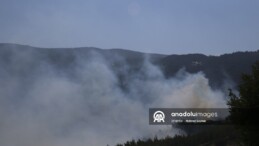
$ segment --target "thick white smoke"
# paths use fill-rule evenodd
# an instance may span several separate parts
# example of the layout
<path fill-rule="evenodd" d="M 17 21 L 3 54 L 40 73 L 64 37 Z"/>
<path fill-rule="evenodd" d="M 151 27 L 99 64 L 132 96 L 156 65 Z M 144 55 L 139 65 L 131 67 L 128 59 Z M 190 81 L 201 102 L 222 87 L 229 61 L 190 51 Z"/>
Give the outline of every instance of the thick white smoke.
<path fill-rule="evenodd" d="M 91 146 L 112 145 L 136 138 L 152 137 L 156 135 L 159 137 L 176 134 L 180 131 L 168 126 L 150 126 L 148 123 L 148 108 L 155 107 L 173 108 L 198 107 L 225 107 L 224 94 L 220 91 L 212 90 L 208 84 L 208 80 L 204 77 L 203 73 L 190 74 L 181 69 L 174 78 L 166 79 L 160 69 L 150 63 L 147 58 L 143 63 L 141 71 L 128 73 L 123 69 L 128 68 L 127 64 L 120 68 L 127 78 L 123 84 L 128 90 L 122 89 L 116 74 L 109 63 L 98 53 L 92 53 L 91 57 L 85 58 L 78 54 L 73 69 L 69 75 L 64 73 L 49 63 L 44 63 L 39 67 L 39 71 L 33 73 L 29 79 L 15 78 L 15 75 L 10 75 L 1 68 L 0 89 L 0 146 L 67 146 Z M 18 67 L 13 67 L 17 69 L 23 69 Z M 123 61 L 120 57 L 118 61 Z"/>

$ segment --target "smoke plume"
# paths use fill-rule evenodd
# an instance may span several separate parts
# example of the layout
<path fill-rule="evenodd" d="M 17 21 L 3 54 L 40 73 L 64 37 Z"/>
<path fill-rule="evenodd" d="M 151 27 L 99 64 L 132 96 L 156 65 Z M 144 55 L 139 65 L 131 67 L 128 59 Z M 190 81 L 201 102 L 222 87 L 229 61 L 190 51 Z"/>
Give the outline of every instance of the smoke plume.
<path fill-rule="evenodd" d="M 57 55 L 53 57 L 52 61 L 43 55 L 34 50 L 25 51 L 21 50 L 20 52 L 12 52 L 8 59 L 0 64 L 0 145 L 3 146 L 73 146 L 91 146 L 112 145 L 136 138 L 146 138 L 155 136 L 162 137 L 168 135 L 172 136 L 177 133 L 181 132 L 181 130 L 168 126 L 150 126 L 148 123 L 148 109 L 153 107 L 176 108 L 193 108 L 226 107 L 225 97 L 224 93 L 219 90 L 215 90 L 210 87 L 207 79 L 202 72 L 195 74 L 189 74 L 183 69 L 178 71 L 177 75 L 171 78 L 165 78 L 161 69 L 150 62 L 148 57 L 144 57 L 140 64 L 139 69 L 133 69 L 122 56 L 113 54 L 110 60 L 97 51 L 92 51 L 87 55 L 83 55 L 79 53 L 74 53 L 72 58 Z M 64 58 L 63 62 L 69 61 L 65 66 L 54 61 Z M 72 59 L 71 64 L 68 59 Z"/>

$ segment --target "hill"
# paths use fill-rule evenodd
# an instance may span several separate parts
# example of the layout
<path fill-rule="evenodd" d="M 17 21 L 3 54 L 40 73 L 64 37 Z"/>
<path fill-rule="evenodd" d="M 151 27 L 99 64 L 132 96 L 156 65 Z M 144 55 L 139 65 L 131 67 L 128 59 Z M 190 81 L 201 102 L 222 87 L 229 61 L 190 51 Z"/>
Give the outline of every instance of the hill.
<path fill-rule="evenodd" d="M 103 49 L 91 47 L 73 48 L 40 48 L 22 45 L 12 44 L 6 44 L 2 43 L 0 46 L 0 65 L 5 68 L 17 71 L 16 74 L 26 74 L 34 69 L 33 67 L 38 67 L 44 60 L 50 63 L 57 68 L 67 70 L 73 68 L 76 57 L 90 58 L 93 54 L 98 54 L 105 58 L 105 59 L 117 72 L 118 77 L 123 81 L 126 77 L 120 71 L 122 68 L 129 72 L 139 71 L 145 58 L 149 58 L 151 62 L 159 66 L 163 71 L 164 75 L 168 78 L 173 77 L 180 69 L 184 68 L 187 72 L 194 73 L 202 71 L 209 80 L 210 86 L 217 88 L 222 87 L 225 83 L 226 80 L 236 83 L 239 83 L 241 73 L 250 73 L 250 67 L 255 61 L 259 59 L 259 51 L 251 52 L 237 52 L 230 54 L 225 54 L 218 56 L 208 56 L 201 54 L 172 55 L 152 54 L 120 49 Z M 19 71 L 13 67 L 24 66 Z M 127 69 L 124 65 L 128 66 Z"/>

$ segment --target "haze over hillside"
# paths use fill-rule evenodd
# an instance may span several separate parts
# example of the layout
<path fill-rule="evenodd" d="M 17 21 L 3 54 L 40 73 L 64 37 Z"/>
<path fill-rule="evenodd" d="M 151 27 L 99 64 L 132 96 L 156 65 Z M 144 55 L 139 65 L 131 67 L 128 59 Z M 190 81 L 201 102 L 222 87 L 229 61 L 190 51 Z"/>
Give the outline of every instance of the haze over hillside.
<path fill-rule="evenodd" d="M 223 54 L 219 56 L 208 56 L 201 54 L 186 54 L 182 55 L 158 54 L 153 54 L 121 49 L 103 49 L 91 47 L 71 48 L 40 48 L 22 45 L 11 44 L 7 44 L 1 43 L 0 47 L 2 63 L 8 63 L 7 60 L 11 57 L 12 53 L 20 54 L 20 51 L 26 54 L 25 52 L 34 53 L 41 58 L 35 58 L 29 59 L 36 64 L 38 60 L 39 61 L 46 60 L 53 64 L 57 67 L 60 67 L 65 69 L 71 66 L 74 62 L 76 58 L 76 54 L 79 54 L 83 57 L 88 58 L 91 53 L 94 52 L 98 53 L 104 57 L 109 63 L 113 63 L 114 67 L 122 67 L 125 63 L 131 67 L 131 69 L 140 69 L 143 62 L 147 56 L 152 63 L 159 66 L 162 70 L 164 75 L 169 78 L 175 75 L 180 69 L 184 69 L 188 72 L 192 73 L 196 73 L 202 71 L 210 81 L 210 84 L 218 87 L 222 85 L 226 79 L 235 83 L 238 83 L 240 79 L 240 75 L 243 73 L 249 73 L 250 67 L 255 61 L 259 59 L 259 51 L 234 52 L 231 54 Z M 122 60 L 116 60 L 118 56 L 120 58 L 124 61 L 120 62 Z"/>
<path fill-rule="evenodd" d="M 43 146 L 48 145 L 59 146 L 112 145 L 136 138 L 163 137 L 186 132 L 176 127 L 164 126 L 154 126 L 148 125 L 148 108 L 153 107 L 159 107 L 182 108 L 191 107 L 195 108 L 226 107 L 227 88 L 234 88 L 239 80 L 241 73 L 249 72 L 251 66 L 259 57 L 259 51 L 253 52 L 239 52 L 217 56 L 208 56 L 200 54 L 172 55 L 150 54 L 120 49 L 103 50 L 103 49 L 86 47 L 80 48 L 42 48 L 13 44 L 0 44 L 0 145 L 7 146 L 19 145 L 24 146 Z"/>

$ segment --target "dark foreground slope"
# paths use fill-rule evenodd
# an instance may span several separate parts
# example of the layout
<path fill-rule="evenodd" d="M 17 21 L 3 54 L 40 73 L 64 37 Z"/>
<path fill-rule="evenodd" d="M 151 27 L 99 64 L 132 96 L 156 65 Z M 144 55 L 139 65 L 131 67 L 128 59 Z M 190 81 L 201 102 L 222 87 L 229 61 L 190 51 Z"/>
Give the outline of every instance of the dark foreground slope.
<path fill-rule="evenodd" d="M 231 126 L 225 126 L 210 126 L 208 127 L 204 130 L 194 134 L 190 135 L 177 135 L 173 137 L 167 137 L 162 139 L 152 138 L 154 139 L 136 140 L 128 141 L 123 144 L 118 144 L 115 146 L 234 146 L 238 145 L 239 141 L 239 134 L 235 128 Z"/>

